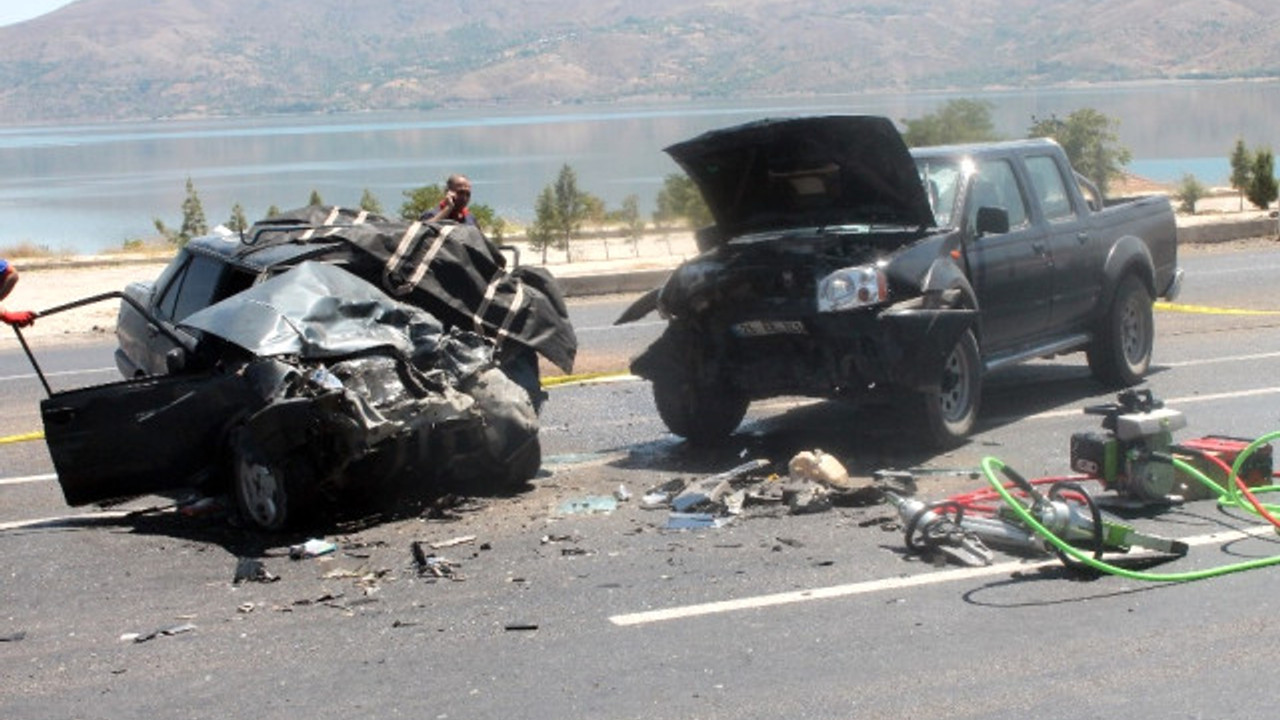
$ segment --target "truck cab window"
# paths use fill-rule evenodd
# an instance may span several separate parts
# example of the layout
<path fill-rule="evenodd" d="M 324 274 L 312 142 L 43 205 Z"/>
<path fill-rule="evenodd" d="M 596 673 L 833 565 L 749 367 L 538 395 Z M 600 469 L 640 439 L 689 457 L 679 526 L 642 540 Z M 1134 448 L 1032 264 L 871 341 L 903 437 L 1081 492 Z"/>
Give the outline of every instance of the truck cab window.
<path fill-rule="evenodd" d="M 1058 168 L 1057 164 L 1051 156 L 1042 155 L 1026 157 L 1026 164 L 1035 193 L 1039 200 L 1046 219 L 1051 222 L 1074 219 L 1075 213 L 1072 207 L 1066 184 Z"/>
<path fill-rule="evenodd" d="M 973 199 L 968 205 L 966 224 L 971 233 L 976 232 L 977 211 L 981 207 L 996 207 L 1004 209 L 1008 215 L 1010 231 L 1015 230 L 1027 225 L 1027 210 L 1017 179 L 1009 163 L 1003 160 L 984 162 L 971 188 Z"/>

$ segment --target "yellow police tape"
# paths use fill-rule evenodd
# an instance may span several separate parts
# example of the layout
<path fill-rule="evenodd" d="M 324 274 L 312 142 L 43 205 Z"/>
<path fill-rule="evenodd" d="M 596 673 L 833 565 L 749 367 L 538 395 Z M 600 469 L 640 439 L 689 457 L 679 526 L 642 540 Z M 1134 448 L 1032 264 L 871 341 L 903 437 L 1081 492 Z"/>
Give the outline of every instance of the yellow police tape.
<path fill-rule="evenodd" d="M 41 431 L 36 431 L 23 434 L 7 436 L 0 436 L 0 444 L 6 444 L 36 440 L 40 440 L 44 438 L 44 433 Z"/>
<path fill-rule="evenodd" d="M 1255 316 L 1275 316 L 1280 315 L 1280 310 L 1255 310 L 1236 308 L 1225 308 L 1162 302 L 1156 302 L 1153 307 L 1158 310 L 1196 314 Z"/>

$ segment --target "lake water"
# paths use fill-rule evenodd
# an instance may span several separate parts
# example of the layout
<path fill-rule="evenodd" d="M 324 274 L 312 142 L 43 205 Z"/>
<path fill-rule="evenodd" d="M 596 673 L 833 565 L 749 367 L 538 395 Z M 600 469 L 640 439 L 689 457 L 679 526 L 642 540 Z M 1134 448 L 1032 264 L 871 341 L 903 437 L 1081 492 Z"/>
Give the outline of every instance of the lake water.
<path fill-rule="evenodd" d="M 1171 84 L 1095 89 L 939 94 L 861 95 L 807 99 L 694 102 L 479 111 L 253 118 L 0 128 L 0 248 L 25 242 L 84 253 L 119 247 L 127 240 L 154 236 L 153 218 L 179 225 L 186 178 L 192 179 L 211 225 L 229 218 L 233 204 L 240 203 L 252 221 L 273 204 L 285 210 L 305 204 L 313 189 L 328 203 L 356 205 L 366 187 L 394 215 L 409 188 L 440 182 L 452 171 L 471 176 L 476 199 L 518 223 L 531 220 L 536 197 L 566 163 L 575 169 L 579 186 L 617 208 L 628 194 L 636 194 L 647 217 L 664 176 L 679 170 L 660 149 L 706 130 L 765 117 L 835 113 L 868 113 L 900 119 L 921 117 L 955 96 L 991 101 L 998 132 L 1008 137 L 1023 137 L 1033 117 L 1064 116 L 1087 106 L 1119 120 L 1118 138 L 1133 153 L 1132 172 L 1170 182 L 1190 172 L 1206 185 L 1224 185 L 1229 172 L 1228 157 L 1238 137 L 1252 146 L 1280 147 L 1280 82 Z"/>

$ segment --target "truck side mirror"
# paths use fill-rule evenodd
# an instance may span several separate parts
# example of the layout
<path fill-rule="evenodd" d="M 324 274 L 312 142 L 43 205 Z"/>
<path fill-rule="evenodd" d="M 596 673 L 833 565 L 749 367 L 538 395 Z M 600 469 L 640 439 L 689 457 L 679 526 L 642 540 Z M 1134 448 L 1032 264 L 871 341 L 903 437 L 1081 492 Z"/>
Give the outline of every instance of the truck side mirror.
<path fill-rule="evenodd" d="M 997 207 L 984 207 L 978 207 L 976 222 L 976 232 L 979 237 L 989 234 L 1003 234 L 1009 232 L 1009 217 L 1006 209 Z"/>

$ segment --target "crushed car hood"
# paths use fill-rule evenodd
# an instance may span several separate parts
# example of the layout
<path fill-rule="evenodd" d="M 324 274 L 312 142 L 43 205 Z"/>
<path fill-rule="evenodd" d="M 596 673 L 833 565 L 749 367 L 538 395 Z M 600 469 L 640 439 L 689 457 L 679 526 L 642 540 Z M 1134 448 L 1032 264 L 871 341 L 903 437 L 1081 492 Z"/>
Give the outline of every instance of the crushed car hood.
<path fill-rule="evenodd" d="M 888 118 L 871 116 L 824 116 L 816 117 L 762 120 L 734 127 L 712 131 L 665 149 L 698 186 L 725 241 L 742 234 L 796 228 L 850 225 L 898 225 L 925 227 L 935 223 L 914 163 L 898 131 Z"/>
<path fill-rule="evenodd" d="M 307 261 L 288 271 L 189 316 L 183 325 L 220 337 L 258 356 L 296 355 L 307 360 L 350 355 L 377 347 L 391 347 L 407 355 L 415 349 L 415 339 L 440 334 L 443 329 L 439 321 L 424 311 L 395 301 L 376 287 L 342 268 L 321 262 Z"/>

